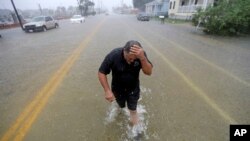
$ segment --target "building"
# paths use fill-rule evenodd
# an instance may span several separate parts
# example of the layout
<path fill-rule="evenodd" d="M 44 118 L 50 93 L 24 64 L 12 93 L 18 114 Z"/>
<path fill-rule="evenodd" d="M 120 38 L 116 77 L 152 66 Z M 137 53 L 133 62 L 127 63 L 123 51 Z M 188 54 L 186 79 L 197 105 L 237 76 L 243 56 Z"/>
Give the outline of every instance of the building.
<path fill-rule="evenodd" d="M 145 3 L 146 8 L 145 11 L 148 15 L 153 16 L 158 16 L 162 15 L 166 16 L 168 15 L 169 3 L 170 0 L 155 0 L 151 2 L 150 2 L 146 4 Z"/>
<path fill-rule="evenodd" d="M 12 14 L 13 14 L 11 10 L 5 9 L 0 9 L 0 22 L 2 23 L 13 22 L 13 19 Z"/>
<path fill-rule="evenodd" d="M 216 0 L 170 0 L 169 5 L 169 13 L 168 11 L 169 18 L 180 19 L 182 19 L 191 20 L 194 13 L 196 13 L 198 8 L 206 9 L 209 5 L 213 5 Z"/>

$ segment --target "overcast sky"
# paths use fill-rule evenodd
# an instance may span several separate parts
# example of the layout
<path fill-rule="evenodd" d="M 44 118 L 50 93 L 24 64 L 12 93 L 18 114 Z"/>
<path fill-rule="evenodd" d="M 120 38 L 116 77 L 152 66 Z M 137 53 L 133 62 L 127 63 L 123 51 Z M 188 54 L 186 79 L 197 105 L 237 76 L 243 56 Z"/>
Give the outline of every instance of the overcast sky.
<path fill-rule="evenodd" d="M 38 4 L 40 4 L 42 8 L 49 8 L 54 9 L 58 6 L 65 6 L 66 8 L 69 6 L 77 6 L 77 0 L 13 0 L 17 8 L 22 10 L 29 9 L 38 9 Z M 112 7 L 116 6 L 120 6 L 122 2 L 128 5 L 128 6 L 132 6 L 132 0 L 90 0 L 93 1 L 95 3 L 95 7 L 100 7 L 102 4 L 102 7 L 104 7 L 110 10 L 111 10 Z M 0 9 L 10 9 L 12 10 L 13 8 L 11 4 L 11 0 L 0 0 Z"/>

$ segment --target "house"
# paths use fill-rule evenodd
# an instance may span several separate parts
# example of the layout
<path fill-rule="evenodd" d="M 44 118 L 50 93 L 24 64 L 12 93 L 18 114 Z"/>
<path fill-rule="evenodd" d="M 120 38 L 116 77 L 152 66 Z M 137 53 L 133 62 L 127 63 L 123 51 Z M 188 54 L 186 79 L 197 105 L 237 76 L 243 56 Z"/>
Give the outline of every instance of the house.
<path fill-rule="evenodd" d="M 12 16 L 13 14 L 11 10 L 5 9 L 0 9 L 0 22 L 3 23 L 8 24 L 6 23 L 13 22 L 13 17 Z"/>
<path fill-rule="evenodd" d="M 146 9 L 145 11 L 148 15 L 153 16 L 158 16 L 163 15 L 167 16 L 168 15 L 169 1 L 171 0 L 155 0 L 151 2 L 150 2 L 146 4 L 145 3 Z"/>
<path fill-rule="evenodd" d="M 182 19 L 191 20 L 194 13 L 196 13 L 198 8 L 206 9 L 209 5 L 213 5 L 216 0 L 170 0 L 169 5 L 169 13 L 168 11 L 169 18 L 180 19 Z"/>

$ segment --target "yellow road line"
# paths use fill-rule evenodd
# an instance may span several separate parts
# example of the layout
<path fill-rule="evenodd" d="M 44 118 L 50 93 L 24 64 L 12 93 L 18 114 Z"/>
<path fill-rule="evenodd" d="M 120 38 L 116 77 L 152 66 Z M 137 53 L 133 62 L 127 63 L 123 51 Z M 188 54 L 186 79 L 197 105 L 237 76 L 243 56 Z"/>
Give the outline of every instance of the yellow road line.
<path fill-rule="evenodd" d="M 175 43 L 171 41 L 167 41 L 169 42 L 185 52 L 204 62 L 214 68 L 215 68 L 220 71 L 234 79 L 243 84 L 247 86 L 248 87 L 250 87 L 250 83 L 247 83 L 249 82 L 243 80 L 231 73 L 222 68 L 223 67 L 218 66 L 211 62 L 207 60 L 192 52 L 182 47 L 179 46 L 181 45 L 178 45 Z"/>
<path fill-rule="evenodd" d="M 54 93 L 63 80 L 66 75 L 69 71 L 75 62 L 80 56 L 80 55 L 83 50 L 91 40 L 103 23 L 105 21 L 101 21 L 95 28 L 86 39 L 82 42 L 78 48 L 76 48 L 70 56 L 60 68 L 51 78 L 45 85 L 38 93 L 36 97 L 32 101 L 24 110 L 18 117 L 14 123 L 9 129 L 3 136 L 0 141 L 7 141 L 14 137 L 14 141 L 22 141 L 25 136 L 36 119 L 48 101 L 48 100 Z"/>
<path fill-rule="evenodd" d="M 152 50 L 163 59 L 166 64 L 175 72 L 176 72 L 187 85 L 196 92 L 197 95 L 201 97 L 204 101 L 214 109 L 223 119 L 232 124 L 237 124 L 236 120 L 235 120 L 231 117 L 216 104 L 213 100 L 209 98 L 205 92 L 191 81 L 188 77 L 186 77 L 184 73 L 183 73 L 170 61 L 159 51 L 148 41 L 141 35 L 134 30 L 132 29 L 133 32 L 147 44 L 150 48 Z M 128 26 L 128 25 L 126 26 L 130 28 L 132 28 Z"/>
<path fill-rule="evenodd" d="M 159 38 L 162 38 L 163 40 L 167 40 L 167 42 L 168 42 L 176 47 L 181 50 L 198 59 L 198 60 L 202 60 L 200 61 L 204 62 L 210 66 L 222 72 L 232 78 L 245 85 L 248 87 L 250 87 L 250 83 L 246 81 L 245 81 L 231 73 L 227 71 L 221 67 L 205 59 L 198 55 L 193 52 L 190 51 L 186 49 L 180 45 L 166 38 L 164 38 L 161 36 L 153 32 L 152 32 L 148 31 L 153 34 Z"/>
<path fill-rule="evenodd" d="M 137 33 L 138 36 L 147 43 L 152 50 L 157 54 L 169 65 L 171 69 L 179 75 L 188 85 L 190 87 L 208 104 L 221 116 L 230 123 L 236 123 L 236 121 L 232 118 L 225 112 L 220 108 L 219 107 L 213 100 L 209 98 L 205 92 L 197 86 L 189 79 L 170 61 L 159 51 L 155 48 L 154 48 L 152 44 L 147 41 L 147 40 Z"/>

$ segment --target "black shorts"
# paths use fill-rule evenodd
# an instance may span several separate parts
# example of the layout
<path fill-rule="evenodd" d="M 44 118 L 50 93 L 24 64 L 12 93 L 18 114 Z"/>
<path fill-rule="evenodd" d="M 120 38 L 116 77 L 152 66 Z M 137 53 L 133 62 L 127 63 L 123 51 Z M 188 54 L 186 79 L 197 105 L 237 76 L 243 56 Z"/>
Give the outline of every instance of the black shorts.
<path fill-rule="evenodd" d="M 124 91 L 118 90 L 112 90 L 116 99 L 116 101 L 120 107 L 120 108 L 124 108 L 127 102 L 127 105 L 128 109 L 133 111 L 136 110 L 138 101 L 140 96 L 140 91 L 139 89 L 137 90 L 127 92 L 123 90 Z"/>

